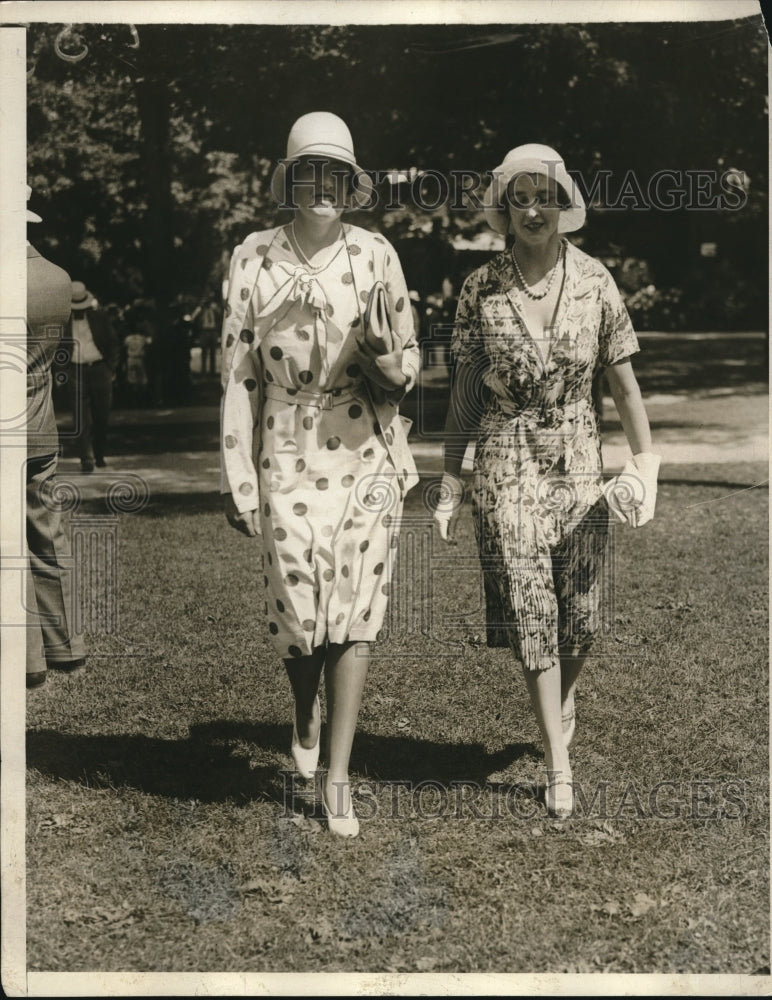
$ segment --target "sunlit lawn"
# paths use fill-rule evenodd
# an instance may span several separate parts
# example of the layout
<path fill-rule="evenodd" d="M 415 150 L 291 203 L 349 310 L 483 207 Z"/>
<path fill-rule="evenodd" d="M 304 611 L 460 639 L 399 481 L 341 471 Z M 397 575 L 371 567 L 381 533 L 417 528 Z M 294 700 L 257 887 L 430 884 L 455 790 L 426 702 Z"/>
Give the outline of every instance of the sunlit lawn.
<path fill-rule="evenodd" d="M 541 772 L 541 751 L 522 680 L 508 653 L 481 645 L 478 575 L 470 517 L 464 517 L 458 550 L 432 548 L 419 486 L 407 504 L 392 635 L 375 651 L 353 756 L 363 834 L 349 843 L 330 837 L 305 785 L 293 799 L 280 771 L 290 766 L 290 695 L 286 678 L 267 641 L 258 546 L 229 529 L 213 499 L 158 498 L 140 513 L 120 516 L 117 633 L 92 636 L 88 674 L 79 678 L 54 676 L 28 699 L 28 963 L 35 970 L 758 972 L 769 966 L 767 622 L 767 488 L 735 492 L 767 477 L 758 466 L 674 466 L 663 475 L 657 518 L 643 530 L 615 532 L 609 631 L 581 681 L 573 768 L 583 794 L 575 818 L 560 824 L 548 818 L 533 784 Z"/>

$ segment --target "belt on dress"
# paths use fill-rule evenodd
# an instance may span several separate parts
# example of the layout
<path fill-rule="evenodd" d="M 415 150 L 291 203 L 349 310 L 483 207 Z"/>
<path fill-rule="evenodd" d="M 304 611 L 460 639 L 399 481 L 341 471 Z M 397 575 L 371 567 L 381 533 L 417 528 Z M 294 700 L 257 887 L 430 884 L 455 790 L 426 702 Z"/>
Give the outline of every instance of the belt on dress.
<path fill-rule="evenodd" d="M 328 391 L 312 391 L 282 386 L 278 384 L 265 382 L 264 387 L 265 397 L 291 404 L 298 404 L 306 406 L 312 406 L 327 410 L 350 401 L 358 396 L 363 396 L 364 390 L 361 383 L 354 383 Z"/>

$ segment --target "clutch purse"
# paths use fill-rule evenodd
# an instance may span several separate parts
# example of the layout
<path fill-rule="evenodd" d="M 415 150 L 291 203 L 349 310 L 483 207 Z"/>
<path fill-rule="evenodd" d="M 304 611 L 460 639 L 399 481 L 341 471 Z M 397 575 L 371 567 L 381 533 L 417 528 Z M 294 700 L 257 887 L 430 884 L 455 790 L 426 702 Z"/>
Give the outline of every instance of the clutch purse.
<path fill-rule="evenodd" d="M 394 349 L 394 339 L 392 334 L 391 323 L 386 290 L 382 281 L 376 281 L 369 294 L 367 303 L 363 318 L 364 333 L 363 331 L 364 346 L 377 356 L 392 353 Z"/>

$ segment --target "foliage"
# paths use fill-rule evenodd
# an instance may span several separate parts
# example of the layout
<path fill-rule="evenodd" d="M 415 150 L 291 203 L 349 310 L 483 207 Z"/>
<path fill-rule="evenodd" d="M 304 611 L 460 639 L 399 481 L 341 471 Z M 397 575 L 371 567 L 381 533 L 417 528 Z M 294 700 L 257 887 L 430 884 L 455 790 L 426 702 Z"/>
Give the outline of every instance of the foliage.
<path fill-rule="evenodd" d="M 600 169 L 622 175 L 632 167 L 644 178 L 660 168 L 745 169 L 751 177 L 749 201 L 733 222 L 760 240 L 766 213 L 766 37 L 759 17 L 727 22 L 656 24 L 285 26 L 249 25 L 139 25 L 133 37 L 127 25 L 78 25 L 61 44 L 65 54 L 89 49 L 79 62 L 62 62 L 53 49 L 63 25 L 34 24 L 29 27 L 29 176 L 44 223 L 36 234 L 53 258 L 92 285 L 100 298 L 123 303 L 141 295 L 174 298 L 218 287 L 228 252 L 249 230 L 278 218 L 267 189 L 273 162 L 283 153 L 288 127 L 296 116 L 319 107 L 335 110 L 350 124 L 360 159 L 370 169 L 472 170 L 484 175 L 514 144 L 540 140 L 557 147 L 589 186 Z M 485 229 L 480 214 L 466 210 L 384 212 L 384 199 L 376 210 L 351 219 L 385 229 L 396 239 L 433 230 L 444 239 Z M 627 213 L 619 213 L 619 230 L 625 229 Z"/>
<path fill-rule="evenodd" d="M 678 289 L 671 288 L 659 289 L 652 284 L 648 284 L 631 293 L 622 294 L 635 329 L 643 331 L 667 331 L 681 329 L 683 325 L 682 292 Z"/>

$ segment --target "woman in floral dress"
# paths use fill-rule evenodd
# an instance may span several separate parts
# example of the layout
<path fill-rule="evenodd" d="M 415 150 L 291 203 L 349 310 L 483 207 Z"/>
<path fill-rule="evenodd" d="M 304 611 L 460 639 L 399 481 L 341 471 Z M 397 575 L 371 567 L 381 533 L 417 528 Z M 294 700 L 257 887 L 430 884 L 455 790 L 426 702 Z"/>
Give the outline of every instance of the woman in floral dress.
<path fill-rule="evenodd" d="M 609 505 L 619 519 L 638 527 L 653 516 L 659 458 L 652 454 L 649 425 L 629 358 L 639 347 L 626 310 L 608 270 L 561 236 L 584 225 L 584 204 L 557 151 L 532 143 L 512 150 L 495 172 L 486 199 L 486 217 L 496 232 L 514 235 L 513 245 L 470 275 L 461 290 L 452 345 L 455 373 L 446 431 L 443 501 L 435 514 L 442 538 L 451 542 L 463 494 L 460 467 L 469 439 L 476 439 L 473 510 L 486 599 L 488 646 L 509 646 L 521 663 L 544 746 L 548 777 L 545 803 L 552 814 L 566 816 L 573 810 L 573 787 L 568 748 L 574 733 L 574 686 L 598 627 L 602 567 L 609 524 Z M 604 496 L 598 418 L 592 402 L 593 381 L 604 370 L 634 457 Z"/>
<path fill-rule="evenodd" d="M 233 254 L 223 329 L 222 484 L 229 523 L 249 536 L 262 534 L 266 616 L 271 642 L 284 661 L 296 701 L 291 754 L 301 775 L 312 777 L 319 757 L 321 717 L 317 690 L 324 669 L 328 712 L 328 768 L 322 801 L 332 832 L 351 837 L 359 832 L 349 788 L 349 760 L 368 662 L 369 645 L 377 636 L 385 616 L 404 494 L 418 480 L 397 405 L 416 380 L 419 362 L 407 289 L 396 252 L 383 237 L 341 222 L 344 205 L 370 197 L 370 181 L 356 164 L 350 132 L 337 116 L 317 111 L 298 119 L 290 133 L 287 157 L 278 167 L 272 184 L 275 196 L 296 206 L 291 224 L 250 235 Z M 363 346 L 363 317 L 371 288 L 378 279 L 386 284 L 395 351 L 376 357 Z"/>

